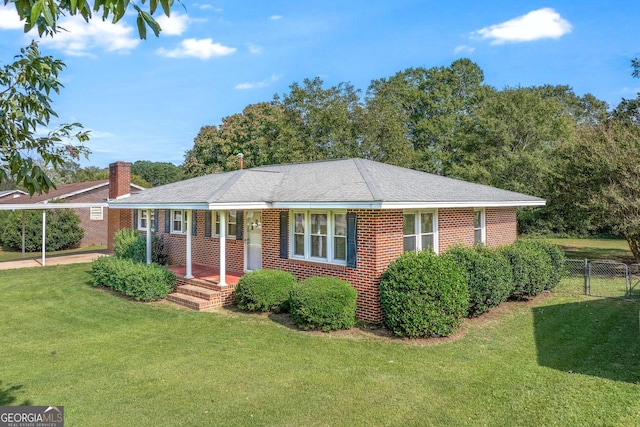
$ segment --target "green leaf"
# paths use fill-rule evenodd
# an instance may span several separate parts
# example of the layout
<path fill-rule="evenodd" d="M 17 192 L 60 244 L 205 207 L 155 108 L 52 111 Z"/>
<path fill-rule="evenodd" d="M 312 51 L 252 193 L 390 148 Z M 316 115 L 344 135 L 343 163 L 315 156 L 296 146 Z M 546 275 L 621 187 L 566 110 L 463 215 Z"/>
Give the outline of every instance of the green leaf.
<path fill-rule="evenodd" d="M 145 38 L 146 40 L 146 27 L 143 19 L 141 15 L 138 15 L 137 19 L 136 21 L 139 33 L 139 37 L 144 40 Z"/>
<path fill-rule="evenodd" d="M 33 27 L 36 23 L 36 22 L 41 15 L 43 10 L 43 2 L 44 1 L 40 0 L 33 5 L 31 9 L 30 22 L 31 27 Z"/>

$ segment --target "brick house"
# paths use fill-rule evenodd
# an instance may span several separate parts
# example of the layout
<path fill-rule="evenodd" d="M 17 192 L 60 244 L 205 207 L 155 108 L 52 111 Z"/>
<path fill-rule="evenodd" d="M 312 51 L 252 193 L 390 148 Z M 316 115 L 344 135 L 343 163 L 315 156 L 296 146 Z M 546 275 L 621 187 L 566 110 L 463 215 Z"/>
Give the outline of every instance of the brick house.
<path fill-rule="evenodd" d="M 190 292 L 191 299 L 212 297 L 221 305 L 233 302 L 233 284 L 227 284 L 227 272 L 244 272 L 257 269 L 278 269 L 291 272 L 299 279 L 320 275 L 336 276 L 347 281 L 358 291 L 357 317 L 362 320 L 377 323 L 382 320 L 378 291 L 379 278 L 390 263 L 405 251 L 431 248 L 440 254 L 456 243 L 469 246 L 479 243 L 494 247 L 514 242 L 517 236 L 515 207 L 544 205 L 545 201 L 539 198 L 362 159 L 346 159 L 295 164 L 267 166 L 208 175 L 158 187 L 109 203 L 110 210 L 126 210 L 131 213 L 132 225 L 150 236 L 150 229 L 164 236 L 172 265 L 185 265 L 185 279 L 178 282 L 182 286 L 193 286 L 193 265 L 219 268 L 220 283 L 214 288 L 220 295 Z"/>
<path fill-rule="evenodd" d="M 61 203 L 68 204 L 80 218 L 80 227 L 84 229 L 84 237 L 79 243 L 80 248 L 92 245 L 107 245 L 109 236 L 108 213 L 109 209 L 96 204 L 105 204 L 108 199 L 116 199 L 145 189 L 130 182 L 130 173 L 131 163 L 117 162 L 110 165 L 110 179 L 104 180 L 83 182 L 59 185 L 56 189 L 52 188 L 48 193 L 30 195 L 18 190 L 13 190 L 4 197 L 0 197 L 0 205 L 11 205 L 17 209 L 42 209 L 42 205 L 53 203 Z M 111 227 L 120 227 L 119 222 Z"/>

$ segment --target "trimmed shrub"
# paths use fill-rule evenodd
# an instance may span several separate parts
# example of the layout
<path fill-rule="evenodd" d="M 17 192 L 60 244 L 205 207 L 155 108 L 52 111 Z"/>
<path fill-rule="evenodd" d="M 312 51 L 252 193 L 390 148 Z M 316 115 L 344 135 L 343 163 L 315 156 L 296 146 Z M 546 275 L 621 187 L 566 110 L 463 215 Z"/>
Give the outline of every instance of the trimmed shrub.
<path fill-rule="evenodd" d="M 163 298 L 174 289 L 176 282 L 176 277 L 174 273 L 156 264 L 147 265 L 130 260 L 114 257 L 100 257 L 93 262 L 91 272 L 94 286 L 106 286 L 138 301 L 155 301 Z"/>
<path fill-rule="evenodd" d="M 511 292 L 513 281 L 511 266 L 508 260 L 498 251 L 478 244 L 475 248 L 461 247 L 453 247 L 446 252 L 453 257 L 462 270 L 465 276 L 469 293 L 469 302 L 468 317 L 476 317 L 507 300 Z"/>
<path fill-rule="evenodd" d="M 391 264 L 381 277 L 380 288 L 380 300 L 385 316 L 385 324 L 395 335 L 403 337 L 432 337 L 449 335 L 459 327 L 469 308 L 469 294 L 464 276 L 459 266 L 450 254 L 437 255 L 430 251 L 406 252 Z"/>
<path fill-rule="evenodd" d="M 293 285 L 290 296 L 290 311 L 292 321 L 303 330 L 318 329 L 328 331 L 342 329 L 348 329 L 354 326 L 356 321 L 355 315 L 356 309 L 357 291 L 347 282 L 338 278 L 328 277 L 312 277 Z"/>
<path fill-rule="evenodd" d="M 84 236 L 84 231 L 80 226 L 80 220 L 77 214 L 71 209 L 51 209 L 46 212 L 46 250 L 53 251 L 68 249 L 76 246 Z M 1 241 L 4 246 L 17 250 L 21 250 L 22 244 L 22 211 L 16 211 L 4 215 L 2 220 Z M 42 212 L 38 210 L 24 210 L 25 220 L 25 251 L 32 252 L 42 249 Z"/>
<path fill-rule="evenodd" d="M 238 307 L 246 310 L 267 312 L 268 311 L 279 312 L 288 310 L 288 303 L 292 288 L 297 281 L 294 275 L 288 272 L 277 270 L 256 270 L 247 273 L 240 278 L 236 290 L 236 299 Z"/>
<path fill-rule="evenodd" d="M 532 245 L 542 250 L 548 254 L 550 258 L 551 270 L 549 281 L 545 286 L 544 290 L 551 290 L 557 286 L 561 279 L 565 269 L 565 256 L 563 251 L 556 245 L 547 241 L 538 239 L 521 239 L 522 244 Z"/>
<path fill-rule="evenodd" d="M 513 276 L 513 287 L 510 295 L 515 298 L 524 298 L 538 295 L 543 292 L 550 282 L 551 274 L 551 258 L 546 252 L 536 245 L 529 244 L 524 241 L 519 241 L 511 245 L 503 247 L 501 251 L 510 262 Z"/>
<path fill-rule="evenodd" d="M 121 229 L 114 234 L 114 253 L 116 257 L 131 260 L 135 262 L 146 263 L 146 235 L 140 234 L 137 230 Z M 165 247 L 164 238 L 152 232 L 152 262 L 161 265 L 166 265 L 168 261 L 168 253 Z"/>

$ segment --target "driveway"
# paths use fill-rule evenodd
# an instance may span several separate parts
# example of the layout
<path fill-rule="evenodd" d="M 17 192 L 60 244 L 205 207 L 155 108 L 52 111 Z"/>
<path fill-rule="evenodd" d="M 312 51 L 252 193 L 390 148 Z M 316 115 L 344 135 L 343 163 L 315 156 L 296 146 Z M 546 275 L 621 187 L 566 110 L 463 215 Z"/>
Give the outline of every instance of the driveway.
<path fill-rule="evenodd" d="M 80 263 L 86 263 L 91 262 L 97 258 L 106 255 L 106 251 L 98 251 L 94 252 L 90 252 L 65 255 L 55 255 L 47 256 L 45 260 L 45 265 L 47 266 Z M 38 267 L 42 266 L 42 258 L 31 258 L 29 259 L 24 259 L 5 261 L 0 262 L 0 270 L 4 270 L 31 267 Z"/>

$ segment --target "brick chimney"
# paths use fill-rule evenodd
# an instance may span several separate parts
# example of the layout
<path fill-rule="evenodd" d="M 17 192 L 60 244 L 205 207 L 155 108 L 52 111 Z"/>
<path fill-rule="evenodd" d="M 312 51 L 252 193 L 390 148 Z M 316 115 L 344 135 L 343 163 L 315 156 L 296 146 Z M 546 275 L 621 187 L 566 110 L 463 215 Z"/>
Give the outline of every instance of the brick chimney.
<path fill-rule="evenodd" d="M 131 173 L 131 163 L 119 161 L 109 164 L 109 199 L 116 199 L 116 198 L 130 193 Z"/>
<path fill-rule="evenodd" d="M 130 193 L 131 163 L 119 161 L 109 164 L 109 199 L 115 199 Z M 107 216 L 108 223 L 107 226 L 107 250 L 112 253 L 115 245 L 114 236 L 117 231 L 123 228 L 133 229 L 133 211 L 120 209 L 108 209 Z"/>

